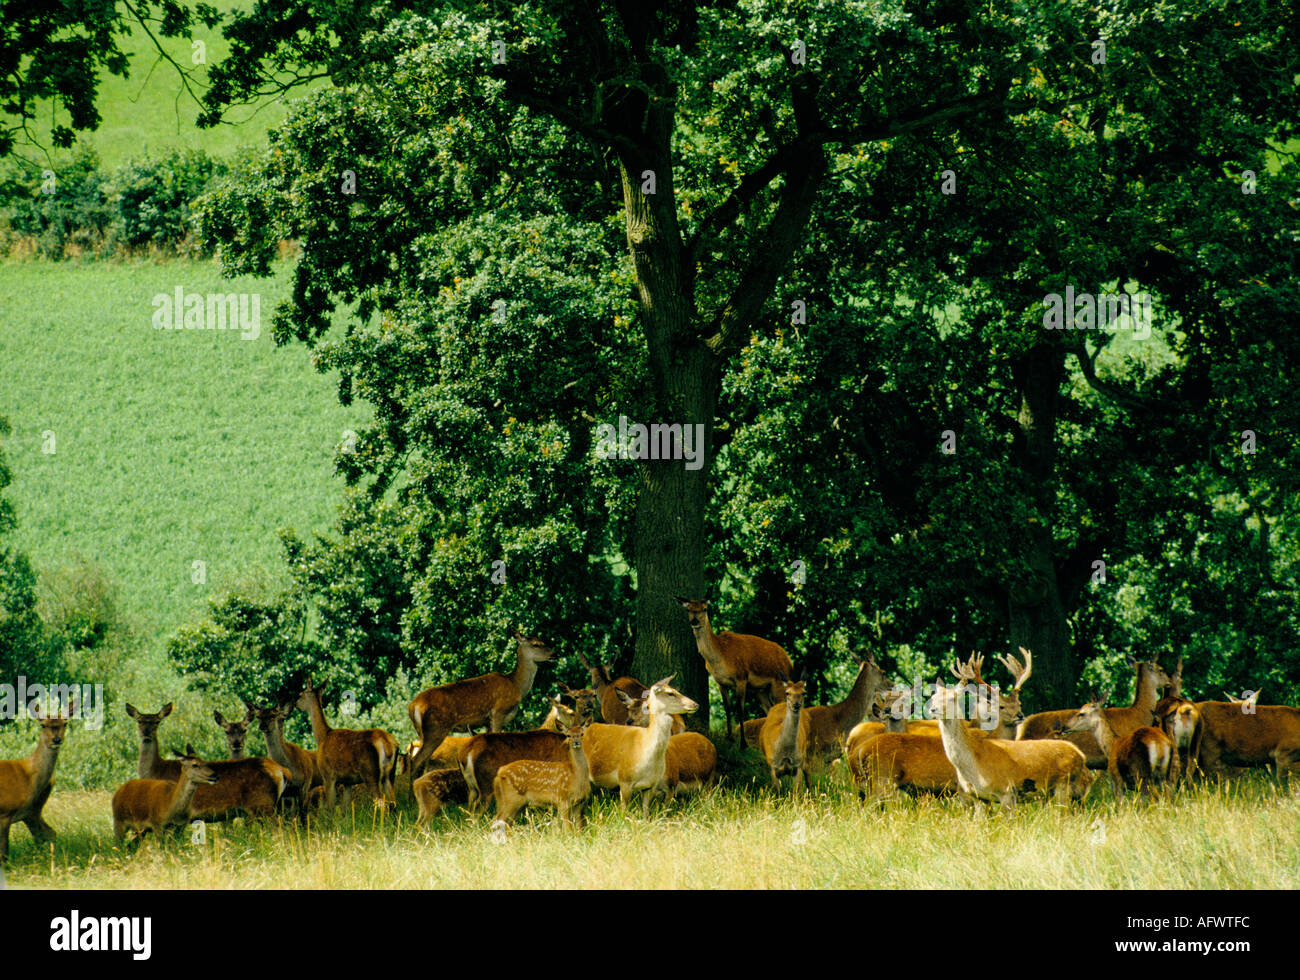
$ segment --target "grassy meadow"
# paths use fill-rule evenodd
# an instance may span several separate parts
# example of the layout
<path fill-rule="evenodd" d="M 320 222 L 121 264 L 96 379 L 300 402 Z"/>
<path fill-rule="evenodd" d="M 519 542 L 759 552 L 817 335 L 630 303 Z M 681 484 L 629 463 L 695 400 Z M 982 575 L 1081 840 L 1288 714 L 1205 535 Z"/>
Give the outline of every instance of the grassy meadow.
<path fill-rule="evenodd" d="M 132 853 L 114 846 L 108 791 L 55 792 L 45 815 L 61 835 L 55 843 L 38 848 L 21 828 L 13 831 L 9 886 L 53 888 L 492 888 L 565 889 L 808 888 L 1055 888 L 1088 889 L 1179 888 L 1295 888 L 1300 882 L 1300 797 L 1256 773 L 1230 784 L 1194 788 L 1170 803 L 1148 803 L 1131 797 L 1117 803 L 1100 783 L 1082 808 L 1028 800 L 1011 813 L 972 809 L 958 800 L 896 798 L 875 809 L 862 806 L 837 765 L 809 797 L 775 797 L 761 784 L 725 787 L 644 816 L 622 811 L 614 794 L 593 800 L 584 831 L 570 834 L 546 811 L 522 817 L 503 843 L 492 839 L 486 818 L 469 819 L 455 807 L 436 818 L 428 830 L 413 827 L 414 807 L 400 785 L 398 811 L 378 815 L 371 805 L 355 805 L 332 818 L 253 824 L 208 825 L 204 844 L 191 844 L 188 831 L 169 842 L 148 840 Z"/>

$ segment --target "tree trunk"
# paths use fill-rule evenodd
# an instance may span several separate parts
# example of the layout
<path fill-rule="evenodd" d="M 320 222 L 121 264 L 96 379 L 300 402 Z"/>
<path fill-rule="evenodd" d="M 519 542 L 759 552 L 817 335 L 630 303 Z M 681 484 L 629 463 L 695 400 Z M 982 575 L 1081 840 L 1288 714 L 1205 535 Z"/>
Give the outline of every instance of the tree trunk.
<path fill-rule="evenodd" d="M 1071 704 L 1075 697 L 1076 672 L 1054 553 L 1052 522 L 1055 500 L 1055 432 L 1059 391 L 1064 369 L 1064 353 L 1059 346 L 1044 341 L 1030 350 L 1015 367 L 1016 382 L 1022 397 L 1014 455 L 1023 471 L 1023 486 L 1034 503 L 1035 516 L 1027 526 L 1018 529 L 1024 542 L 1025 580 L 1008 587 L 1008 626 L 1012 647 L 1024 646 L 1033 653 L 1034 664 L 1030 703 L 1037 706 L 1058 707 Z"/>

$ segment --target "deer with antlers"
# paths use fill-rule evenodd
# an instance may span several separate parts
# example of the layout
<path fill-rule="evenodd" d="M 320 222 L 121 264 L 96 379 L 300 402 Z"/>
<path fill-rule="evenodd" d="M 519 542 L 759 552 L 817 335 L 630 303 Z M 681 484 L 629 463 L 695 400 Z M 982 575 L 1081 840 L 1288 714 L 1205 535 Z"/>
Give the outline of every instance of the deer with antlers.
<path fill-rule="evenodd" d="M 750 689 L 756 693 L 761 708 L 766 711 L 782 700 L 784 684 L 794 671 L 788 654 L 777 644 L 760 637 L 724 631 L 714 633 L 710 621 L 708 599 L 689 599 L 677 596 L 688 615 L 698 650 L 705 660 L 706 668 L 718 685 L 723 705 L 727 737 L 731 735 L 732 708 L 727 701 L 729 691 L 734 701 L 738 739 L 744 744 L 745 703 Z"/>
<path fill-rule="evenodd" d="M 234 760 L 208 762 L 217 776 L 217 783 L 199 785 L 191 805 L 195 818 L 210 822 L 224 821 L 238 816 L 263 817 L 273 815 L 286 789 L 291 786 L 292 778 L 288 769 L 269 758 L 254 757 Z M 157 713 L 143 713 L 128 703 L 125 711 L 137 724 L 141 747 L 137 768 L 140 779 L 159 779 L 174 783 L 180 779 L 182 765 L 179 759 L 162 759 L 158 744 L 158 730 L 163 720 L 171 714 L 174 706 L 169 702 Z"/>
<path fill-rule="evenodd" d="M 958 784 L 964 796 L 972 800 L 996 800 L 1008 810 L 1014 807 L 1017 796 L 1028 784 L 1037 790 L 1054 792 L 1061 803 L 1084 795 L 1092 780 L 1083 751 L 1063 740 L 1019 741 L 973 737 L 963 722 L 961 705 L 965 684 L 948 688 L 939 682 L 930 705 L 938 716 L 940 736 L 944 751 L 956 772 Z"/>
<path fill-rule="evenodd" d="M 1170 676 L 1154 661 L 1137 661 L 1128 656 L 1128 663 L 1136 671 L 1136 689 L 1132 706 L 1104 709 L 1107 721 L 1118 738 L 1130 734 L 1138 728 L 1151 725 L 1161 693 L 1170 683 Z M 1033 714 L 1025 719 L 1017 733 L 1017 740 L 1032 740 L 1062 737 L 1076 745 L 1084 752 L 1090 768 L 1107 768 L 1108 761 L 1094 735 L 1089 731 L 1067 734 L 1063 731 L 1078 709 L 1059 709 Z"/>
<path fill-rule="evenodd" d="M 492 827 L 509 825 L 523 807 L 549 806 L 556 809 L 563 823 L 575 830 L 581 830 L 585 824 L 584 808 L 591 793 L 591 772 L 584 746 L 585 725 L 565 729 L 564 738 L 567 757 L 564 762 L 549 762 L 533 760 L 520 760 L 509 763 L 498 770 L 493 782 L 497 816 Z"/>
<path fill-rule="evenodd" d="M 1115 796 L 1120 796 L 1125 787 L 1138 789 L 1147 796 L 1167 784 L 1177 757 L 1172 739 L 1158 727 L 1142 726 L 1123 736 L 1117 736 L 1105 715 L 1104 706 L 1108 695 L 1085 704 L 1065 726 L 1065 733 L 1090 730 L 1107 756 L 1109 776 Z"/>
<path fill-rule="evenodd" d="M 468 730 L 486 724 L 491 732 L 500 732 L 513 720 L 522 701 L 530 692 L 540 664 L 554 659 L 554 651 L 539 639 L 516 630 L 513 635 L 517 645 L 515 670 L 509 676 L 495 672 L 426 689 L 409 703 L 408 712 L 413 726 L 422 744 L 410 766 L 413 779 L 421 774 L 429 756 L 454 729 Z"/>
<path fill-rule="evenodd" d="M 200 786 L 217 784 L 218 777 L 211 764 L 202 762 L 187 743 L 185 755 L 175 760 L 180 768 L 179 780 L 175 781 L 156 779 L 133 779 L 119 787 L 111 801 L 115 839 L 121 843 L 128 829 L 134 832 L 134 842 L 138 843 L 146 833 L 152 832 L 158 838 L 166 828 L 185 826 L 194 815 L 193 800 Z"/>
<path fill-rule="evenodd" d="M 324 804 L 333 811 L 337 804 L 336 790 L 338 786 L 363 784 L 378 804 L 396 803 L 394 780 L 399 750 L 395 737 L 381 729 L 352 730 L 331 728 L 326 719 L 322 707 L 322 691 L 313 687 L 309 677 L 295 705 L 310 718 L 316 745 L 315 761 L 324 789 Z"/>
<path fill-rule="evenodd" d="M 7 862 L 9 851 L 9 828 L 15 822 L 24 822 L 34 840 L 44 842 L 54 840 L 57 834 L 44 819 L 42 812 L 52 790 L 54 770 L 67 727 L 68 717 L 76 708 L 47 715 L 34 706 L 29 713 L 40 725 L 39 740 L 33 753 L 26 758 L 0 761 L 0 864 Z"/>

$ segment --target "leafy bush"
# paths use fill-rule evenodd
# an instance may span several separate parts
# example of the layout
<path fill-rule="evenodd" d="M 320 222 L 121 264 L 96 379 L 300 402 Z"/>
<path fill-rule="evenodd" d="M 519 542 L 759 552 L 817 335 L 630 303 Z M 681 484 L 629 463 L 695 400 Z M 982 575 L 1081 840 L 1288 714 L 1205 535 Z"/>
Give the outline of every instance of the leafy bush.
<path fill-rule="evenodd" d="M 106 191 L 106 176 L 99 168 L 99 159 L 92 150 L 81 148 L 66 165 L 52 168 L 53 180 L 49 185 L 38 171 L 5 181 L 10 194 L 19 185 L 25 192 L 6 201 L 11 234 L 32 238 L 38 254 L 55 260 L 69 254 L 112 252 L 119 216 Z M 46 187 L 53 189 L 51 193 L 44 193 Z"/>
<path fill-rule="evenodd" d="M 192 237 L 195 200 L 202 194 L 214 175 L 224 172 L 225 167 L 201 151 L 187 150 L 173 152 L 160 160 L 132 161 L 120 167 L 113 173 L 110 184 L 116 202 L 125 243 L 133 247 L 151 245 L 176 248 L 183 251 L 198 251 L 198 245 L 186 244 Z"/>

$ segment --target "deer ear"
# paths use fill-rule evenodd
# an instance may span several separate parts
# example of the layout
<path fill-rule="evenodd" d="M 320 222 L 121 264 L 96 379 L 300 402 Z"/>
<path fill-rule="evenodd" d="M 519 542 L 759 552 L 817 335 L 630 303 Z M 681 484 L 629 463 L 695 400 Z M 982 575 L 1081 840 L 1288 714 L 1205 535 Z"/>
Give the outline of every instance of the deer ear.
<path fill-rule="evenodd" d="M 214 710 L 213 715 L 215 722 L 220 726 L 224 727 L 225 723 L 221 714 L 219 710 Z"/>
<path fill-rule="evenodd" d="M 680 595 L 675 594 L 673 597 L 675 600 L 685 606 L 689 605 L 690 601 Z"/>
<path fill-rule="evenodd" d="M 187 742 L 185 745 L 185 755 L 190 756 L 196 756 L 197 754 L 191 744 Z"/>
<path fill-rule="evenodd" d="M 125 708 L 126 714 L 133 719 L 138 716 L 138 712 L 136 708 L 129 703 L 125 703 Z"/>
<path fill-rule="evenodd" d="M 616 689 L 616 693 L 620 702 L 625 705 L 630 706 L 635 703 L 638 699 L 631 697 L 624 691 L 620 689 Z"/>
<path fill-rule="evenodd" d="M 161 717 L 165 717 L 169 716 L 172 712 L 174 706 L 172 702 L 168 702 L 163 708 L 160 713 Z"/>
<path fill-rule="evenodd" d="M 1126 654 L 1126 661 L 1127 665 L 1131 668 L 1136 668 L 1138 664 L 1131 654 Z"/>

